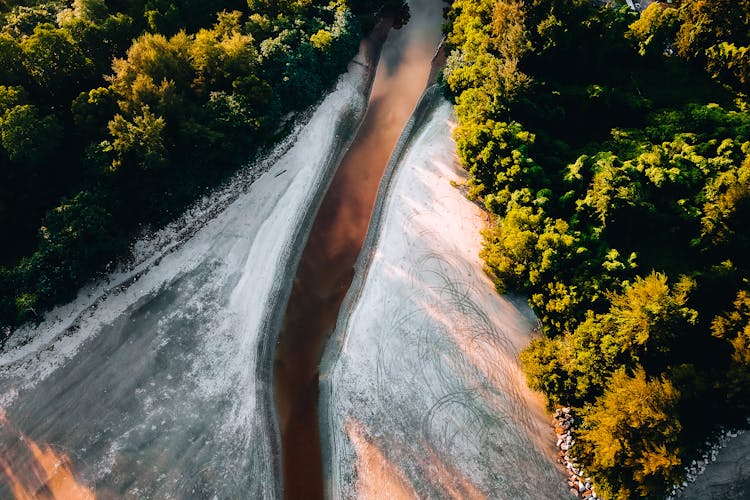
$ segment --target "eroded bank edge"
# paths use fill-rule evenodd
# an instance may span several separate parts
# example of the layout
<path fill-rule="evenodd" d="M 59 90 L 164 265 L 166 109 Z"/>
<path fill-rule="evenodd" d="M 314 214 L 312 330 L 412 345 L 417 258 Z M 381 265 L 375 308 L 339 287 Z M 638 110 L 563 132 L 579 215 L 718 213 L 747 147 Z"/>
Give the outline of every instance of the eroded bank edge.
<path fill-rule="evenodd" d="M 381 21 L 369 36 L 364 57 L 365 75 L 360 105 L 350 107 L 340 118 L 331 134 L 343 133 L 347 136 L 338 143 L 335 149 L 329 152 L 323 171 L 316 185 L 312 187 L 314 194 L 308 209 L 302 213 L 291 243 L 279 257 L 275 267 L 276 271 L 268 305 L 261 321 L 261 331 L 266 331 L 267 335 L 262 335 L 258 345 L 256 373 L 256 400 L 259 406 L 258 412 L 265 421 L 263 426 L 271 431 L 269 456 L 273 457 L 273 466 L 275 481 L 272 498 L 283 498 L 284 486 L 281 437 L 275 400 L 276 395 L 274 374 L 276 346 L 283 323 L 294 280 L 302 253 L 321 204 L 339 165 L 354 140 L 366 113 L 381 50 L 390 29 L 390 21 Z"/>
<path fill-rule="evenodd" d="M 332 441 L 334 434 L 331 430 L 332 416 L 330 412 L 332 391 L 331 375 L 344 344 L 352 312 L 361 295 L 368 276 L 370 267 L 381 233 L 384 212 L 398 168 L 409 149 L 425 125 L 429 123 L 432 114 L 444 98 L 435 82 L 438 72 L 433 66 L 427 86 L 402 132 L 390 158 L 380 184 L 364 243 L 355 264 L 355 272 L 352 283 L 342 303 L 336 325 L 324 348 L 320 371 L 320 391 L 318 412 L 323 458 L 325 498 L 340 498 L 341 494 L 332 483 L 333 450 Z"/>

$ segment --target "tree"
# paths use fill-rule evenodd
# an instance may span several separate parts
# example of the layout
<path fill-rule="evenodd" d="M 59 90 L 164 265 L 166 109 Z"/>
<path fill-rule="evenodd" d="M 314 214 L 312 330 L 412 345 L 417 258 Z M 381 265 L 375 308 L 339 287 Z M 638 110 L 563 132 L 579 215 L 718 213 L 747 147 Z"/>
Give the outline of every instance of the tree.
<path fill-rule="evenodd" d="M 603 498 L 620 499 L 624 500 L 637 497 L 656 497 L 679 480 L 682 471 L 678 445 L 681 428 L 676 412 L 680 394 L 669 381 L 662 379 L 647 379 L 645 371 L 638 367 L 630 377 L 623 369 L 613 375 L 607 390 L 583 415 L 583 420 L 574 449 L 576 456 L 585 457 L 589 465 L 587 469 Z"/>
<path fill-rule="evenodd" d="M 82 93 L 71 103 L 71 110 L 75 124 L 81 132 L 87 135 L 97 136 L 99 131 L 105 130 L 108 122 L 115 115 L 117 111 L 116 97 L 110 88 L 100 87 Z"/>
<path fill-rule="evenodd" d="M 310 39 L 311 44 L 317 49 L 323 52 L 329 50 L 333 41 L 333 36 L 331 32 L 325 29 L 321 29 L 311 36 Z"/>
<path fill-rule="evenodd" d="M 592 211 L 599 224 L 603 227 L 612 221 L 618 209 L 627 206 L 636 206 L 642 202 L 642 189 L 640 179 L 641 175 L 629 165 L 624 165 L 618 157 L 610 152 L 603 152 L 593 159 L 594 164 L 592 166 L 594 172 L 588 189 L 584 198 L 577 201 L 577 207 L 579 211 L 586 209 Z"/>
<path fill-rule="evenodd" d="M 10 86 L 0 85 L 0 121 L 5 113 L 16 106 L 23 104 L 27 104 L 29 101 L 29 96 L 23 87 L 17 86 Z"/>
<path fill-rule="evenodd" d="M 701 223 L 703 235 L 709 237 L 714 244 L 732 240 L 736 233 L 743 230 L 750 215 L 750 156 L 747 156 L 740 166 L 733 163 L 725 170 L 719 172 L 705 184 L 703 212 Z"/>
<path fill-rule="evenodd" d="M 553 278 L 569 256 L 576 238 L 565 220 L 549 218 L 542 209 L 510 201 L 505 216 L 497 220 L 495 225 L 484 232 L 484 246 L 480 254 L 487 264 L 487 269 L 495 278 L 496 287 L 501 291 L 509 289 L 528 290 L 532 287 L 554 282 Z"/>
<path fill-rule="evenodd" d="M 176 33 L 180 27 L 181 19 L 183 16 L 180 7 L 177 3 L 167 0 L 147 0 L 145 8 L 144 15 L 149 30 L 154 33 L 162 33 L 168 35 Z"/>
<path fill-rule="evenodd" d="M 724 42 L 709 47 L 706 52 L 707 62 L 707 68 L 714 78 L 724 81 L 733 82 L 737 83 L 739 88 L 746 92 L 750 91 L 750 46 L 738 46 L 732 43 Z"/>
<path fill-rule="evenodd" d="M 113 66 L 115 73 L 112 79 L 111 87 L 120 98 L 120 107 L 127 113 L 136 115 L 145 104 L 162 114 L 177 108 L 179 101 L 175 99 L 177 91 L 185 91 L 193 80 L 193 69 L 191 65 L 189 51 L 191 40 L 189 36 L 182 32 L 168 39 L 161 34 L 146 34 L 135 40 L 127 53 L 126 59 L 115 59 Z"/>
<path fill-rule="evenodd" d="M 695 287 L 694 280 L 684 277 L 670 288 L 667 283 L 667 275 L 653 272 L 644 278 L 637 277 L 633 283 L 626 286 L 622 293 L 611 295 L 611 305 L 609 314 L 616 327 L 616 342 L 619 348 L 636 362 L 640 363 L 651 369 L 669 361 L 670 350 L 678 338 L 687 334 L 696 322 L 698 313 L 687 305 L 689 292 Z"/>
<path fill-rule="evenodd" d="M 542 392 L 545 396 L 549 406 L 574 403 L 576 396 L 576 389 L 574 381 L 570 377 L 568 367 L 560 355 L 564 346 L 564 341 L 561 337 L 551 338 L 542 337 L 534 339 L 528 347 L 521 352 L 520 359 L 529 387 L 533 390 Z"/>
<path fill-rule="evenodd" d="M 85 85 L 90 82 L 93 76 L 93 62 L 85 57 L 66 31 L 49 25 L 43 25 L 36 28 L 33 34 L 21 43 L 24 54 L 24 65 L 36 86 L 51 100 L 67 100 L 78 94 Z"/>
<path fill-rule="evenodd" d="M 136 115 L 131 122 L 118 113 L 108 125 L 112 140 L 112 149 L 115 155 L 111 168 L 115 171 L 134 166 L 146 171 L 155 169 L 165 164 L 167 157 L 167 150 L 164 140 L 165 120 L 151 112 L 146 105 L 142 110 L 142 114 Z"/>
<path fill-rule="evenodd" d="M 694 283 L 684 278 L 670 289 L 665 274 L 652 273 L 644 278 L 638 278 L 631 284 L 627 284 L 621 293 L 609 294 L 610 307 L 606 313 L 596 314 L 590 310 L 586 312 L 585 319 L 579 321 L 579 303 L 587 303 L 576 296 L 575 291 L 563 290 L 556 295 L 550 292 L 540 294 L 539 302 L 531 301 L 542 316 L 556 313 L 558 316 L 567 314 L 567 323 L 554 324 L 554 318 L 543 320 L 555 326 L 554 331 L 566 332 L 558 337 L 536 341 L 521 358 L 532 387 L 545 391 L 551 402 L 580 405 L 601 395 L 609 383 L 610 378 L 617 369 L 633 370 L 638 366 L 645 366 L 652 373 L 660 373 L 664 365 L 672 361 L 672 347 L 677 338 L 685 335 L 696 321 L 697 312 L 686 306 L 688 294 Z M 547 307 L 554 297 L 559 302 L 566 294 L 570 297 L 558 306 Z"/>
<path fill-rule="evenodd" d="M 679 28 L 679 14 L 678 10 L 668 5 L 658 2 L 653 2 L 645 9 L 637 20 L 630 25 L 626 36 L 635 40 L 638 44 L 640 54 L 653 57 L 662 55 L 673 41 Z"/>
<path fill-rule="evenodd" d="M 703 60 L 706 50 L 717 43 L 726 42 L 742 45 L 750 45 L 750 35 L 746 27 L 750 24 L 750 0 L 686 0 L 682 5 L 680 12 L 682 22 L 675 43 L 680 55 L 687 58 Z"/>
<path fill-rule="evenodd" d="M 59 146 L 63 130 L 52 115 L 41 117 L 36 106 L 26 104 L 16 106 L 6 112 L 0 123 L 0 134 L 2 138 L 2 145 L 12 162 L 25 163 L 30 166 L 38 165 L 50 157 Z"/>
<path fill-rule="evenodd" d="M 107 7 L 104 0 L 73 0 L 72 7 L 72 15 L 73 17 L 90 21 L 101 21 L 107 16 Z"/>
<path fill-rule="evenodd" d="M 75 42 L 82 54 L 92 61 L 96 78 L 111 71 L 113 58 L 121 56 L 136 34 L 133 24 L 133 19 L 118 12 L 101 20 L 93 21 L 85 17 L 71 16 L 62 23 L 63 30 L 68 33 Z"/>
<path fill-rule="evenodd" d="M 23 64 L 23 52 L 16 40 L 9 36 L 4 34 L 0 34 L 0 83 L 12 85 L 24 82 L 26 77 Z"/>
<path fill-rule="evenodd" d="M 192 65 L 195 70 L 194 88 L 203 94 L 212 90 L 228 90 L 233 80 L 253 75 L 258 63 L 258 56 L 253 44 L 253 38 L 249 35 L 242 34 L 240 30 L 240 12 L 220 14 L 217 22 L 212 29 L 204 29 L 199 31 L 189 49 L 189 54 Z"/>
<path fill-rule="evenodd" d="M 732 350 L 730 367 L 728 373 L 727 393 L 731 406 L 739 409 L 739 413 L 744 417 L 750 410 L 750 292 L 740 289 L 733 304 L 734 308 L 728 312 L 714 318 L 711 327 L 712 335 L 727 342 Z"/>
<path fill-rule="evenodd" d="M 48 300 L 64 292 L 65 288 L 59 281 L 66 280 L 81 284 L 104 263 L 108 261 L 113 252 L 121 250 L 123 241 L 110 213 L 103 206 L 102 200 L 90 192 L 84 191 L 65 201 L 46 215 L 39 232 L 41 242 L 37 258 L 41 260 L 46 268 L 39 276 L 36 291 L 40 298 Z"/>
<path fill-rule="evenodd" d="M 4 15 L 4 23 L 2 27 L 2 32 L 16 39 L 23 39 L 31 35 L 38 26 L 45 24 L 55 24 L 60 4 L 49 2 L 41 2 L 33 6 L 17 5 L 12 8 L 11 11 Z"/>

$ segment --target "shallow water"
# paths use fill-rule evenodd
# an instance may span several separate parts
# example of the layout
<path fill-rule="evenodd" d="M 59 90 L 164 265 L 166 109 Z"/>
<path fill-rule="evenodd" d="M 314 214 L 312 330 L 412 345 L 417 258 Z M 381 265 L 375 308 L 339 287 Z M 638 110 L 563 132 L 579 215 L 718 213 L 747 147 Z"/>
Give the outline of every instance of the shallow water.
<path fill-rule="evenodd" d="M 276 358 L 275 386 L 283 449 L 285 494 L 287 498 L 320 498 L 323 494 L 322 468 L 317 415 L 318 383 L 318 369 L 323 343 L 333 329 L 341 302 L 353 278 L 354 265 L 362 245 L 383 171 L 402 131 L 427 83 L 433 58 L 440 41 L 443 2 L 439 0 L 410 0 L 411 20 L 405 27 L 390 33 L 383 47 L 365 118 L 350 148 L 338 169 L 317 216 L 301 259 L 280 337 Z"/>

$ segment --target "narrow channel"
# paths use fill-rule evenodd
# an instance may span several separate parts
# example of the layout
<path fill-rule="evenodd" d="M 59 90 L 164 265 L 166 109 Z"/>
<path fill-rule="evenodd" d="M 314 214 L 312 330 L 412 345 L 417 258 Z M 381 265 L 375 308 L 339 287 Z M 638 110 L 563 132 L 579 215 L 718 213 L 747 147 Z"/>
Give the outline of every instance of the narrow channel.
<path fill-rule="evenodd" d="M 404 28 L 391 31 L 383 47 L 365 117 L 349 150 L 340 164 L 313 224 L 310 235 L 302 254 L 277 345 L 275 364 L 275 393 L 282 447 L 284 489 L 286 498 L 322 498 L 324 489 L 318 413 L 319 365 L 323 346 L 335 325 L 341 303 L 353 279 L 355 263 L 365 238 L 379 184 L 391 153 L 427 82 L 433 57 L 441 37 L 443 0 L 409 0 L 411 20 Z"/>

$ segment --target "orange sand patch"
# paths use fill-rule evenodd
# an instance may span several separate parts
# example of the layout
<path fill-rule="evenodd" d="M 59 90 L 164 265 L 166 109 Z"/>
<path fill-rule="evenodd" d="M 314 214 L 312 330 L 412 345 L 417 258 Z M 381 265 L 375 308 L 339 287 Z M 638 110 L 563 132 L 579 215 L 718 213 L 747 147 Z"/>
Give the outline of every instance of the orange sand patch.
<path fill-rule="evenodd" d="M 439 457 L 438 453 L 430 449 L 429 443 L 424 443 L 422 449 L 427 450 L 420 460 L 420 467 L 432 483 L 438 485 L 443 489 L 443 493 L 454 499 L 461 500 L 483 500 L 487 498 L 464 474 L 454 468 L 449 466 Z"/>
<path fill-rule="evenodd" d="M 356 420 L 350 418 L 344 423 L 345 430 L 355 449 L 357 456 L 357 497 L 364 499 L 387 499 L 391 500 L 412 499 L 419 498 L 402 471 L 387 459 L 379 446 L 367 438 L 362 424 Z"/>
<path fill-rule="evenodd" d="M 56 451 L 49 445 L 39 445 L 14 427 L 7 419 L 4 413 L 0 408 L 0 436 L 13 439 L 19 444 L 12 451 L 4 450 L 0 456 L 0 474 L 7 482 L 14 498 L 20 500 L 48 499 L 87 500 L 96 498 L 94 491 L 77 481 L 73 473 L 71 460 L 64 453 Z"/>

